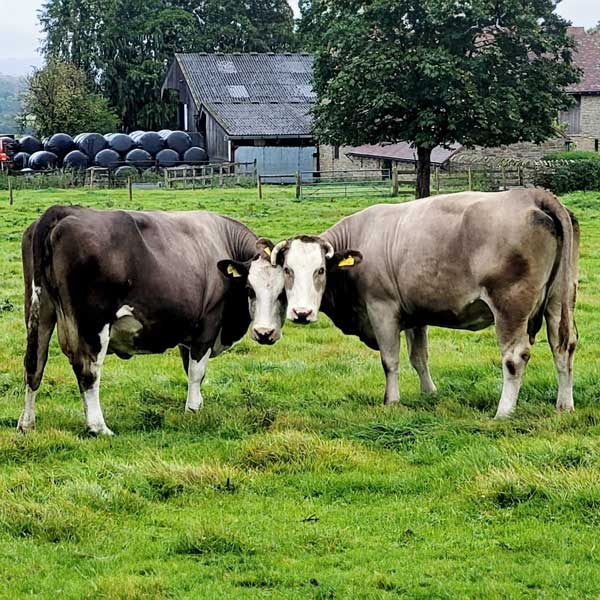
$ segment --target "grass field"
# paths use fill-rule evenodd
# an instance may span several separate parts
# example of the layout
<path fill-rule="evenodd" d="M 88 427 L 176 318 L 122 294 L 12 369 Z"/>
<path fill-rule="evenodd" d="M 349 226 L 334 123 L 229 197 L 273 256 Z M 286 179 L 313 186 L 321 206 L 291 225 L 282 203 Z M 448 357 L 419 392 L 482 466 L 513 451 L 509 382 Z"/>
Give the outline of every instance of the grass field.
<path fill-rule="evenodd" d="M 37 432 L 23 437 L 14 432 L 22 404 L 23 321 L 20 240 L 23 229 L 52 203 L 78 203 L 107 209 L 129 205 L 124 191 L 21 191 L 12 207 L 0 200 L 0 598 L 451 598 L 600 598 L 600 269 L 600 194 L 574 194 L 563 198 L 581 221 L 580 298 L 576 315 L 581 339 L 575 361 L 575 414 L 554 414 L 556 382 L 550 353 L 542 332 L 534 346 L 515 418 L 504 422 L 492 421 L 501 388 L 500 360 L 493 329 L 475 333 L 430 330 L 431 371 L 440 391 L 436 399 L 419 395 L 416 376 L 404 355 L 400 374 L 403 407 L 383 408 L 384 379 L 377 355 L 354 338 L 343 336 L 324 316 L 312 327 L 286 326 L 283 339 L 274 347 L 261 347 L 247 340 L 210 364 L 204 389 L 205 409 L 198 415 L 183 414 L 187 385 L 177 352 L 123 361 L 109 356 L 103 372 L 102 397 L 107 423 L 117 434 L 111 439 L 87 438 L 74 375 L 54 340 L 38 402 Z M 290 234 L 319 231 L 370 202 L 358 199 L 295 203 L 290 189 L 268 188 L 265 201 L 258 201 L 254 190 L 215 190 L 208 192 L 136 191 L 132 208 L 209 209 L 238 217 L 261 235 L 279 239 Z"/>

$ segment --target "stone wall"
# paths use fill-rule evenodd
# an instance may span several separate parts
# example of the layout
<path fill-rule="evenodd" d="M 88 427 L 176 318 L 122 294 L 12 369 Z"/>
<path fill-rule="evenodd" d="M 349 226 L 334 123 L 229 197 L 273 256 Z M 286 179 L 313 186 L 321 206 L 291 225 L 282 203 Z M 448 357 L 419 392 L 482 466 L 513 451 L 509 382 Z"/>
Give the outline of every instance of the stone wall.
<path fill-rule="evenodd" d="M 595 151 L 596 140 L 600 140 L 600 95 L 581 95 L 580 125 L 580 133 L 569 135 L 576 144 L 578 150 L 582 150 Z"/>
<path fill-rule="evenodd" d="M 380 160 L 347 156 L 346 153 L 350 151 L 352 147 L 346 146 L 339 146 L 339 158 L 335 158 L 335 146 L 323 145 L 319 145 L 319 157 L 320 171 L 325 172 L 331 171 L 335 172 L 349 170 L 361 170 L 378 169 L 382 168 Z M 381 176 L 376 173 L 371 174 L 376 177 Z"/>
<path fill-rule="evenodd" d="M 550 139 L 540 144 L 525 142 L 492 148 L 476 147 L 472 149 L 464 149 L 455 155 L 451 160 L 451 162 L 475 163 L 483 160 L 499 160 L 514 159 L 527 161 L 528 160 L 540 160 L 546 155 L 552 153 L 566 150 L 569 138 L 559 136 Z"/>

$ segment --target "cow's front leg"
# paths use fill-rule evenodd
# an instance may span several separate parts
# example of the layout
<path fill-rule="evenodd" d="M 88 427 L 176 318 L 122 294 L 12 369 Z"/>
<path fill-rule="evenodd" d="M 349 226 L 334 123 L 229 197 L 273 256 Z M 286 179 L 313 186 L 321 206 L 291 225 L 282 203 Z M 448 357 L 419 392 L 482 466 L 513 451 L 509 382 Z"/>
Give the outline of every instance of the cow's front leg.
<path fill-rule="evenodd" d="M 380 352 L 381 359 L 386 378 L 386 386 L 384 400 L 384 404 L 387 405 L 398 403 L 400 399 L 398 376 L 400 345 L 400 329 L 398 320 L 393 307 L 382 304 L 371 304 L 368 308 L 368 312 L 373 330 Z"/>
<path fill-rule="evenodd" d="M 408 353 L 411 364 L 419 376 L 421 391 L 426 394 L 435 394 L 437 389 L 431 378 L 428 362 L 428 346 L 427 327 L 417 327 L 405 331 Z"/>
<path fill-rule="evenodd" d="M 193 348 L 189 351 L 188 372 L 188 388 L 187 399 L 185 408 L 186 412 L 196 412 L 203 407 L 203 398 L 201 392 L 201 385 L 204 379 L 208 363 L 211 353 L 211 348 L 206 349 L 204 346 L 202 349 Z"/>
<path fill-rule="evenodd" d="M 108 349 L 110 337 L 110 327 L 108 323 L 99 333 L 100 343 L 100 350 L 93 353 L 88 347 L 82 348 L 86 344 L 81 344 L 80 348 L 73 358 L 72 366 L 77 377 L 83 404 L 87 427 L 90 432 L 96 435 L 113 435 L 112 431 L 108 428 L 105 422 L 99 398 L 101 369 Z"/>

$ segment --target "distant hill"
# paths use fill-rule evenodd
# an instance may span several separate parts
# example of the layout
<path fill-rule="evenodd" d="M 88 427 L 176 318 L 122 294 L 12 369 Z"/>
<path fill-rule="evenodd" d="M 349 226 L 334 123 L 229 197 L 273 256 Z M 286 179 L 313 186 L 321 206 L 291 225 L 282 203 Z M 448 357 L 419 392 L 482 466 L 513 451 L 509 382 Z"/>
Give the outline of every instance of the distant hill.
<path fill-rule="evenodd" d="M 0 133 L 17 133 L 17 125 L 14 119 L 15 115 L 20 111 L 20 95 L 24 89 L 25 85 L 25 78 L 0 74 Z"/>

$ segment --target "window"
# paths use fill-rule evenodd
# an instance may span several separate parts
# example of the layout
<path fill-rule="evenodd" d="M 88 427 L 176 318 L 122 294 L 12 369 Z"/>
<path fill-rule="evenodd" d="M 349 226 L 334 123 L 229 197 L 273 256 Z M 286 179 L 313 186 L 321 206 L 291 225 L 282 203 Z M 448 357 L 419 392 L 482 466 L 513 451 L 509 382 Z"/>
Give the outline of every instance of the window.
<path fill-rule="evenodd" d="M 337 160 L 340 158 L 340 149 L 339 145 L 335 145 L 334 148 L 334 159 Z"/>
<path fill-rule="evenodd" d="M 245 99 L 249 98 L 248 91 L 244 85 L 230 85 L 227 86 L 229 94 L 230 94 L 231 98 L 236 99 Z"/>
<path fill-rule="evenodd" d="M 579 134 L 581 131 L 580 125 L 581 111 L 581 95 L 577 95 L 573 97 L 575 104 L 567 111 L 561 111 L 559 114 L 559 123 L 567 125 L 567 134 Z"/>

